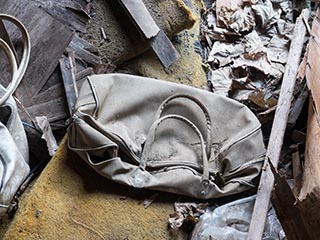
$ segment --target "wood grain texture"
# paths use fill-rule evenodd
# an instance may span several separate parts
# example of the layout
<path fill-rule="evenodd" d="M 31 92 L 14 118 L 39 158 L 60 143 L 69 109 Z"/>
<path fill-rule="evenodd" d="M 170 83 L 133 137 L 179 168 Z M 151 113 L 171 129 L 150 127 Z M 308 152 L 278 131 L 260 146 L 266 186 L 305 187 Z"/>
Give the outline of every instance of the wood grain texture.
<path fill-rule="evenodd" d="M 320 69 L 319 65 L 320 53 L 320 9 L 319 7 L 317 11 L 312 26 L 311 35 L 308 48 L 308 55 L 307 60 L 306 75 L 308 86 L 311 91 L 313 98 L 315 102 L 317 112 L 320 113 Z"/>
<path fill-rule="evenodd" d="M 30 62 L 23 80 L 16 92 L 16 96 L 21 100 L 26 107 L 33 105 L 32 97 L 40 91 L 56 67 L 59 59 L 71 40 L 72 36 L 72 32 L 63 24 L 53 18 L 36 5 L 29 1 L 19 0 L 12 1 L 0 0 L 1 9 L 0 11 L 14 16 L 20 20 L 26 27 L 29 33 L 31 42 L 31 51 Z M 7 29 L 11 36 L 17 36 L 16 30 L 12 27 Z"/>
<path fill-rule="evenodd" d="M 133 1 L 131 0 L 119 0 L 122 5 L 134 23 L 137 29 L 148 43 L 160 61 L 162 65 L 166 68 L 175 62 L 180 56 L 173 45 L 170 40 L 162 29 L 160 29 L 145 6 L 142 0 L 137 0 Z"/>
<path fill-rule="evenodd" d="M 59 61 L 61 71 L 62 75 L 63 83 L 67 100 L 68 107 L 70 116 L 72 116 L 77 98 L 77 89 L 75 75 L 75 66 L 73 62 L 74 59 L 71 53 L 69 56 L 63 56 Z"/>
<path fill-rule="evenodd" d="M 296 198 L 287 182 L 285 177 L 280 176 L 278 172 L 271 166 L 273 173 L 275 177 L 275 187 L 272 193 L 272 202 L 274 207 L 276 211 L 277 216 L 280 221 L 284 231 L 287 239 L 292 240 L 311 240 L 305 226 L 305 224 L 298 207 L 296 204 Z"/>
<path fill-rule="evenodd" d="M 39 6 L 51 16 L 70 28 L 75 31 L 82 32 L 82 33 L 86 32 L 86 25 L 89 19 L 89 17 L 85 11 L 84 6 L 80 4 L 82 1 L 60 0 L 59 1 L 53 0 L 34 0 L 37 4 Z"/>
<path fill-rule="evenodd" d="M 277 168 L 282 147 L 283 139 L 291 106 L 292 97 L 298 69 L 303 46 L 306 30 L 303 18 L 308 19 L 309 17 L 309 11 L 305 9 L 298 18 L 296 22 L 293 37 L 290 48 L 280 93 L 277 107 L 271 132 L 264 165 L 264 169 L 262 172 L 252 218 L 249 230 L 248 239 L 253 240 L 261 239 L 263 234 L 267 213 L 274 181 L 274 177 L 271 171 L 268 161 L 270 159 L 273 165 Z"/>
<path fill-rule="evenodd" d="M 302 214 L 305 219 L 309 234 L 312 239 L 318 239 L 320 235 L 320 166 L 319 162 L 320 154 L 320 150 L 319 146 L 320 142 L 320 120 L 319 116 L 320 102 L 320 85 L 319 81 L 320 75 L 319 61 L 320 57 L 320 20 L 319 22 L 320 14 L 320 9 L 319 7 L 313 22 L 308 52 L 306 74 L 307 82 L 312 94 L 309 103 L 309 111 L 305 152 L 303 181 L 298 203 Z"/>
<path fill-rule="evenodd" d="M 306 144 L 303 179 L 301 191 L 300 191 L 298 204 L 302 215 L 304 217 L 309 234 L 312 239 L 319 239 L 320 233 L 320 166 L 319 162 L 320 150 L 319 146 L 320 142 L 320 132 L 319 117 L 315 110 L 315 107 L 312 99 L 310 97 L 309 111 Z"/>

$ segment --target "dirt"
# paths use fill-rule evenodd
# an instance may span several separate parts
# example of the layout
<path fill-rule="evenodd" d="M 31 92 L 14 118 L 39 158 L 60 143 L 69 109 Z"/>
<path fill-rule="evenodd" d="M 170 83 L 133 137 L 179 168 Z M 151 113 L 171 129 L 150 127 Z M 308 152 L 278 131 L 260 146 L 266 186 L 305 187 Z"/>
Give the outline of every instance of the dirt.
<path fill-rule="evenodd" d="M 191 29 L 183 31 L 173 37 L 173 43 L 180 55 L 180 59 L 168 68 L 165 70 L 155 55 L 151 50 L 136 58 L 126 63 L 120 67 L 119 71 L 158 79 L 166 80 L 199 87 L 206 85 L 206 76 L 205 71 L 202 66 L 202 59 L 199 53 L 200 45 L 199 39 L 200 29 L 200 21 L 198 17 L 196 23 Z M 202 1 L 196 0 L 192 0 L 192 13 L 196 16 L 200 16 L 200 12 L 203 7 Z"/>
<path fill-rule="evenodd" d="M 146 51 L 149 47 L 147 43 L 140 37 L 137 31 L 130 21 L 128 20 L 126 15 L 117 1 L 94 0 L 92 4 L 94 16 L 92 18 L 89 22 L 87 29 L 87 33 L 83 35 L 84 39 L 85 39 L 98 47 L 102 61 L 118 64 L 130 59 Z M 160 28 L 164 30 L 169 37 L 170 37 L 186 28 L 191 28 L 195 21 L 195 16 L 191 13 L 190 9 L 186 6 L 182 0 L 143 0 L 154 19 Z M 103 40 L 100 28 L 103 28 L 107 38 Z"/>
<path fill-rule="evenodd" d="M 178 196 L 162 193 L 146 210 L 142 203 L 146 198 L 150 198 L 154 192 L 134 189 L 114 183 L 97 174 L 76 155 L 68 150 L 65 138 L 57 153 L 43 172 L 28 195 L 23 197 L 20 208 L 3 240 L 28 239 L 135 239 L 187 239 L 183 232 L 176 232 L 168 230 L 168 215 L 173 212 L 173 204 Z"/>

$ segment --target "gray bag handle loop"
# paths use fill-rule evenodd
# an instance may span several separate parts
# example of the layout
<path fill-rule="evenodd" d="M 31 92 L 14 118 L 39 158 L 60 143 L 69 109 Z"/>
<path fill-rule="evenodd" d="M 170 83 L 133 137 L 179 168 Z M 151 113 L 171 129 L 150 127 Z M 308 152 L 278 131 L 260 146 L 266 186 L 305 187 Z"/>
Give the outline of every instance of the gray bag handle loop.
<path fill-rule="evenodd" d="M 160 118 L 153 123 L 147 135 L 147 139 L 145 143 L 144 150 L 143 150 L 140 164 L 140 168 L 145 169 L 147 161 L 147 156 L 151 149 L 152 143 L 154 142 L 156 131 L 159 125 L 166 120 L 170 119 L 174 119 L 179 120 L 183 122 L 194 130 L 198 136 L 200 140 L 202 157 L 203 163 L 203 176 L 204 180 L 208 180 L 209 178 L 209 169 L 208 158 L 206 152 L 205 144 L 204 139 L 200 131 L 197 126 L 188 119 L 182 116 L 174 114 L 170 114 Z"/>
<path fill-rule="evenodd" d="M 198 99 L 190 95 L 186 94 L 175 94 L 177 95 L 173 95 L 164 100 L 158 109 L 155 116 L 155 121 L 160 118 L 163 111 L 170 102 L 175 99 L 179 98 L 183 98 L 188 99 L 197 104 L 200 108 L 204 114 L 206 119 L 207 128 L 206 145 L 206 150 L 207 158 L 211 157 L 210 156 L 211 149 L 212 133 L 211 128 L 212 130 L 212 124 L 210 116 L 207 109 L 206 108 Z"/>
<path fill-rule="evenodd" d="M 24 75 L 28 65 L 30 56 L 30 51 L 31 47 L 29 35 L 26 29 L 22 23 L 17 19 L 9 15 L 4 14 L 0 14 L 0 19 L 8 21 L 14 24 L 19 30 L 21 32 L 23 44 L 23 51 L 22 55 L 21 62 L 18 67 L 17 60 L 13 52 L 9 45 L 2 39 L 0 37 L 0 46 L 4 51 L 9 61 L 11 68 L 12 80 L 8 86 L 4 95 L 0 99 L 0 106 L 4 104 L 5 101 L 14 93 L 21 81 Z"/>

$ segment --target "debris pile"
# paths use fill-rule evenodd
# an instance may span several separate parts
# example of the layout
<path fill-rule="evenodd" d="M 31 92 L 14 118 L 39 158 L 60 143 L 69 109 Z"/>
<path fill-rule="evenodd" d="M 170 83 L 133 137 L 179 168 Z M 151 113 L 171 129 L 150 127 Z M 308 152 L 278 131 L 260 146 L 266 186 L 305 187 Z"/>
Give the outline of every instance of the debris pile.
<path fill-rule="evenodd" d="M 244 1 L 216 1 L 212 5 L 203 15 L 203 22 L 201 26 L 201 42 L 203 46 L 203 56 L 205 63 L 208 67 L 208 79 L 211 90 L 215 93 L 227 96 L 245 104 L 256 113 L 259 119 L 263 123 L 271 122 L 276 107 L 279 95 L 281 83 L 287 61 L 289 49 L 294 27 L 292 5 L 292 1 L 285 1 L 273 3 L 271 0 L 261 1 Z"/>
<path fill-rule="evenodd" d="M 66 238 L 72 235 L 76 239 L 132 239 L 153 239 L 193 239 L 317 239 L 319 235 L 320 209 L 319 135 L 320 87 L 319 83 L 320 35 L 320 1 L 275 0 L 82 0 L 11 0 L 0 0 L 0 14 L 12 15 L 23 23 L 30 35 L 31 49 L 30 61 L 23 80 L 13 95 L 28 140 L 30 173 L 23 180 L 10 205 L 0 204 L 6 217 L 0 219 L 0 239 Z M 0 44 L 7 44 L 18 63 L 23 51 L 21 35 L 13 25 L 0 19 Z M 12 71 L 4 53 L 0 51 L 0 84 L 5 87 L 11 85 Z M 216 191 L 227 192 L 231 182 L 239 192 L 211 199 L 205 198 L 205 194 Z M 216 99 L 224 99 L 224 123 L 217 123 L 218 104 L 214 105 Z M 8 127 L 10 113 L 0 104 L 0 123 Z M 163 86 L 153 79 L 162 79 L 203 89 L 184 88 L 184 92 L 175 94 L 181 86 L 163 81 Z M 229 129 L 244 125 L 243 129 L 250 125 L 250 120 L 258 126 L 248 134 Z M 254 178 L 248 180 L 244 170 L 251 164 L 256 164 Z M 111 73 L 108 84 L 89 75 Z M 88 164 L 70 151 L 72 144 L 80 144 L 79 154 Z M 0 155 L 0 180 L 6 170 L 5 162 Z M 202 96 L 192 96 L 191 91 L 206 95 L 211 101 L 201 102 Z M 239 115 L 230 102 L 242 110 L 249 111 L 247 116 Z M 147 192 L 145 183 L 160 176 L 164 182 L 155 179 Z M 243 154 L 246 162 L 240 166 L 233 165 Z M 241 145 L 248 136 L 257 136 L 247 145 Z M 259 150 L 259 155 L 248 159 L 246 154 Z M 149 87 L 151 80 L 158 84 L 156 89 Z M 165 129 L 163 120 L 171 120 Z M 156 113 L 142 115 L 150 109 Z M 68 128 L 70 135 L 62 140 Z M 110 83 L 110 92 L 103 90 Z M 240 192 L 241 183 L 247 188 Z M 7 213 L 4 207 L 13 206 Z M 18 210 L 12 222 L 10 217 Z M 158 119 L 152 123 L 155 114 Z M 178 195 L 174 189 L 181 189 Z M 117 183 L 126 183 L 129 187 Z"/>

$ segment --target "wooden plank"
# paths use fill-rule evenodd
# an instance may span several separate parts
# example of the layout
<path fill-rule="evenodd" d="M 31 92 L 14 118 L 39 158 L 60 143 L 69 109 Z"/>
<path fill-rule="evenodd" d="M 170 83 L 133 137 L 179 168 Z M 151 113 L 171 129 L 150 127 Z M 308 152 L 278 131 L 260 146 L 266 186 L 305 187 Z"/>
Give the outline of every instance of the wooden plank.
<path fill-rule="evenodd" d="M 254 240 L 261 239 L 263 234 L 269 204 L 274 181 L 274 177 L 271 171 L 268 161 L 270 159 L 273 165 L 277 168 L 282 147 L 283 139 L 286 127 L 292 99 L 300 58 L 302 51 L 306 30 L 303 18 L 308 19 L 309 17 L 309 11 L 305 8 L 297 19 L 295 26 L 293 37 L 290 47 L 288 58 L 288 62 L 286 66 L 283 79 L 280 93 L 277 107 L 267 149 L 263 171 L 262 172 L 258 190 L 248 234 L 248 240 Z"/>
<path fill-rule="evenodd" d="M 320 69 L 319 65 L 320 53 L 320 8 L 318 8 L 312 25 L 311 36 L 309 41 L 308 52 L 307 62 L 306 75 L 308 86 L 311 91 L 316 107 L 317 112 L 320 113 Z"/>
<path fill-rule="evenodd" d="M 138 30 L 144 38 L 149 44 L 160 61 L 165 68 L 169 67 L 172 63 L 176 61 L 180 56 L 169 39 L 164 32 L 164 31 L 159 28 L 149 12 L 145 6 L 142 0 L 119 0 L 121 4 L 124 8 L 134 23 Z"/>
<path fill-rule="evenodd" d="M 319 117 L 316 112 L 313 100 L 310 97 L 309 111 L 307 131 L 307 135 L 304 158 L 304 170 L 302 186 L 298 199 L 299 199 L 298 203 L 301 213 L 305 220 L 308 231 L 311 239 L 319 239 L 320 233 L 320 211 L 319 213 L 320 205 L 320 166 L 319 162 L 320 150 L 319 146 L 320 144 L 320 132 Z"/>
<path fill-rule="evenodd" d="M 164 67 L 168 67 L 178 59 L 179 59 L 180 55 L 179 54 L 176 50 L 163 30 L 159 30 L 161 31 L 156 36 L 149 40 L 149 43 L 151 47 Z"/>
<path fill-rule="evenodd" d="M 65 98 L 57 98 L 44 103 L 28 107 L 28 108 L 25 109 L 34 116 L 45 116 L 48 118 L 49 122 L 51 122 L 66 118 L 69 116 L 69 113 Z"/>
<path fill-rule="evenodd" d="M 67 52 L 74 51 L 75 55 L 75 57 L 82 60 L 92 66 L 93 66 L 97 65 L 101 63 L 101 61 L 100 57 L 92 53 L 96 51 L 96 48 L 92 45 L 83 39 L 76 35 L 72 38 L 72 40 L 66 50 Z"/>
<path fill-rule="evenodd" d="M 68 0 L 58 0 L 60 1 L 52 0 L 34 0 L 41 8 L 54 18 L 58 20 L 65 25 L 71 28 L 72 30 L 84 33 L 85 31 L 86 33 L 86 25 L 90 17 L 86 14 L 85 9 L 81 5 L 80 3 Z"/>
<path fill-rule="evenodd" d="M 302 111 L 304 105 L 309 95 L 308 89 L 306 85 L 306 83 L 301 89 L 298 97 L 294 103 L 288 118 L 288 122 L 287 124 L 289 128 L 293 128 L 295 125 Z"/>
<path fill-rule="evenodd" d="M 277 216 L 280 221 L 284 231 L 287 239 L 292 240 L 311 240 L 308 233 L 303 219 L 301 215 L 298 206 L 294 203 L 296 203 L 296 198 L 292 192 L 290 187 L 285 178 L 286 177 L 281 177 L 271 163 L 270 165 L 273 173 L 275 177 L 275 187 L 272 193 L 272 202 L 274 207 L 276 211 Z"/>
<path fill-rule="evenodd" d="M 142 0 L 121 0 L 122 5 L 124 6 L 126 10 L 132 18 L 135 23 L 146 38 L 149 39 L 154 37 L 159 33 L 160 29 L 156 23 L 148 10 L 144 4 Z"/>
<path fill-rule="evenodd" d="M 88 42 L 82 38 L 77 35 L 79 34 L 75 34 L 72 39 L 71 43 L 70 44 L 76 45 L 78 49 L 83 49 L 90 52 L 90 53 L 97 54 L 99 53 L 99 51 L 97 47 Z"/>
<path fill-rule="evenodd" d="M 53 18 L 36 5 L 29 1 L 19 0 L 12 1 L 0 0 L 1 9 L 0 11 L 14 16 L 20 20 L 26 27 L 29 33 L 31 42 L 31 53 L 29 65 L 24 78 L 16 92 L 16 96 L 22 101 L 25 106 L 32 106 L 32 97 L 40 91 L 57 65 L 59 59 L 71 40 L 72 36 L 72 32 L 61 23 Z M 12 27 L 7 29 L 11 36 L 16 36 L 18 35 Z"/>
<path fill-rule="evenodd" d="M 302 187 L 302 177 L 303 175 L 301 163 L 299 151 L 298 150 L 292 154 L 292 170 L 294 183 L 294 187 L 293 191 L 295 196 L 298 196 Z"/>
<path fill-rule="evenodd" d="M 74 65 L 72 60 L 72 56 L 69 55 L 68 57 L 64 56 L 59 61 L 64 87 L 68 105 L 69 112 L 70 116 L 72 116 L 77 98 L 78 93 L 76 83 Z"/>
<path fill-rule="evenodd" d="M 319 115 L 320 105 L 320 74 L 319 62 L 320 56 L 320 8 L 318 8 L 312 25 L 311 36 L 309 43 L 308 52 L 306 72 L 306 77 L 308 85 L 311 91 L 312 96 L 309 101 L 309 111 L 304 159 L 304 171 L 301 192 L 300 190 L 298 205 L 299 203 L 300 210 L 307 224 L 308 232 L 312 239 L 318 239 L 320 234 L 320 214 L 319 210 L 320 208 L 320 166 L 319 162 L 320 154 L 320 150 L 319 146 L 320 142 L 320 119 Z"/>

